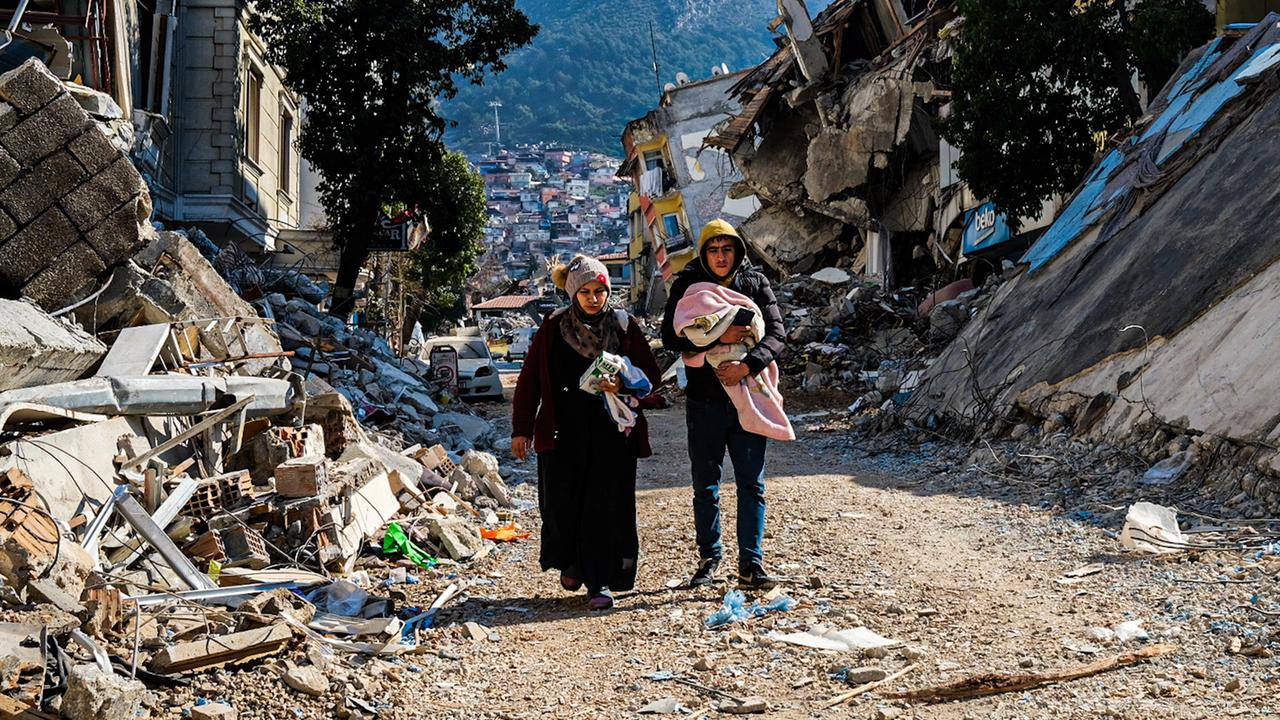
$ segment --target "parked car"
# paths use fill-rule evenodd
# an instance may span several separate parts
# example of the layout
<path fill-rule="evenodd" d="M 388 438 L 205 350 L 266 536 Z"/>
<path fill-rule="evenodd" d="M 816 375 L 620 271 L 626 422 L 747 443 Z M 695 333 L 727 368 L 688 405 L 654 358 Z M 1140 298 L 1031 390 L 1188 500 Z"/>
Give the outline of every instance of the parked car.
<path fill-rule="evenodd" d="M 503 396 L 503 386 L 495 363 L 484 338 L 476 336 L 446 336 L 429 339 L 424 345 L 422 357 L 430 358 L 432 349 L 442 345 L 451 346 L 458 354 L 458 379 L 459 395 L 464 398 L 486 400 L 501 400 Z"/>
<path fill-rule="evenodd" d="M 518 328 L 512 331 L 512 339 L 508 347 L 507 356 L 509 360 L 523 360 L 527 354 L 533 338 L 537 331 L 537 328 Z"/>

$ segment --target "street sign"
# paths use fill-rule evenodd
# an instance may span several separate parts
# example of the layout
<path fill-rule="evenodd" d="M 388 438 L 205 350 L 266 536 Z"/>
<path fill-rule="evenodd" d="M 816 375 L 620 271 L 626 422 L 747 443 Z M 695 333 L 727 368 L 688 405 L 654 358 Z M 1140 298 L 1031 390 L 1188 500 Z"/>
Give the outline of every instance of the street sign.
<path fill-rule="evenodd" d="M 438 345 L 432 348 L 429 357 L 432 379 L 444 383 L 448 388 L 451 395 L 458 395 L 458 354 L 456 349 L 448 345 Z"/>

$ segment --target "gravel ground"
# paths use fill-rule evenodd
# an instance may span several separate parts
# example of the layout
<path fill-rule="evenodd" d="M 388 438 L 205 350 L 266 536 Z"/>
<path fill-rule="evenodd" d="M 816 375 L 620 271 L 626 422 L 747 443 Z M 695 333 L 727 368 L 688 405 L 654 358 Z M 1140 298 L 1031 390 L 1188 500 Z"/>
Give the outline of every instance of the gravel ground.
<path fill-rule="evenodd" d="M 1124 511 L 1086 511 L 1074 499 L 1102 497 L 1082 489 L 1074 466 L 1001 478 L 971 469 L 973 449 L 903 435 L 864 442 L 840 425 L 801 415 L 799 442 L 770 445 L 766 559 L 799 607 L 715 630 L 703 626 L 729 586 L 694 591 L 682 588 L 695 562 L 682 407 L 650 414 L 658 457 L 641 462 L 639 507 L 642 553 L 637 592 L 623 595 L 610 613 L 588 612 L 584 595 L 561 592 L 554 574 L 537 572 L 536 512 L 519 517 L 535 538 L 506 546 L 466 567 L 437 568 L 408 590 L 407 604 L 425 606 L 451 581 L 473 583 L 424 636 L 421 653 L 360 664 L 300 647 L 288 661 L 323 665 L 333 685 L 320 698 L 303 695 L 280 682 L 281 658 L 247 670 L 212 673 L 159 702 L 158 716 L 178 717 L 198 696 L 232 701 L 245 718 L 349 718 L 359 700 L 388 718 L 576 718 L 633 717 L 650 702 L 670 697 L 691 711 L 714 706 L 719 698 L 687 685 L 650 678 L 662 671 L 738 697 L 760 696 L 769 702 L 768 717 L 1033 718 L 1255 718 L 1276 716 L 1276 620 L 1242 607 L 1272 608 L 1280 558 L 1230 549 L 1155 558 L 1126 553 L 1114 538 Z M 1174 643 L 1177 653 L 1140 665 L 1060 685 L 968 701 L 914 706 L 870 692 L 836 708 L 821 709 L 827 700 L 851 689 L 840 671 L 870 665 L 894 672 L 917 662 L 916 669 L 881 689 L 885 693 L 919 688 L 984 672 L 1030 673 L 1078 666 L 1153 643 Z M 810 649 L 776 642 L 769 635 L 804 630 L 819 623 L 842 629 L 864 626 L 904 644 L 881 658 Z M 1089 629 L 1139 620 L 1150 638 L 1123 642 L 1092 637 Z M 1065 573 L 1094 562 L 1100 572 L 1063 583 Z M 733 489 L 724 492 L 725 527 L 732 529 Z M 469 621 L 484 627 L 474 639 L 462 625 Z M 725 566 L 736 566 L 731 548 Z"/>

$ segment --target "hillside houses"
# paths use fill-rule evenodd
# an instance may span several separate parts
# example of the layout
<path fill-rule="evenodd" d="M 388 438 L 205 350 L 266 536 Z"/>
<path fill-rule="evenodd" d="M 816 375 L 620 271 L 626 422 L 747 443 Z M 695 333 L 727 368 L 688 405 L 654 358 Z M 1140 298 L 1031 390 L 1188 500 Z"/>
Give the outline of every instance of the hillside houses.
<path fill-rule="evenodd" d="M 479 262 L 483 270 L 477 277 L 473 290 L 484 300 L 496 297 L 515 281 L 530 281 L 522 285 L 532 294 L 552 293 L 548 279 L 548 267 L 582 252 L 597 255 L 624 250 L 628 229 L 625 211 L 630 186 L 615 176 L 621 161 L 598 153 L 578 152 L 561 148 L 546 148 L 534 145 L 500 149 L 495 153 L 472 158 L 485 184 L 490 219 L 485 238 L 486 252 Z"/>

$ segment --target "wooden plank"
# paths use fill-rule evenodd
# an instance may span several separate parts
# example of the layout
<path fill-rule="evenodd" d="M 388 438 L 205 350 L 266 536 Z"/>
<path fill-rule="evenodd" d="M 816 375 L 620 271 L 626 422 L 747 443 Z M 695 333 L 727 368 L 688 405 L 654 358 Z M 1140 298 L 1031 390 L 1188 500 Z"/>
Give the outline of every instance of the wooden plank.
<path fill-rule="evenodd" d="M 292 637 L 292 632 L 286 624 L 277 624 L 271 626 L 174 645 L 160 652 L 151 663 L 151 668 L 154 672 L 173 674 L 243 662 L 275 654 L 284 649 Z"/>
<path fill-rule="evenodd" d="M 1144 648 L 1135 652 L 1113 656 L 1073 669 L 1030 674 L 1009 674 L 989 673 L 975 676 L 942 685 L 905 692 L 888 694 L 884 697 L 918 702 L 940 702 L 973 698 L 1034 689 L 1044 685 L 1081 679 L 1176 652 L 1177 646 L 1162 644 Z"/>

